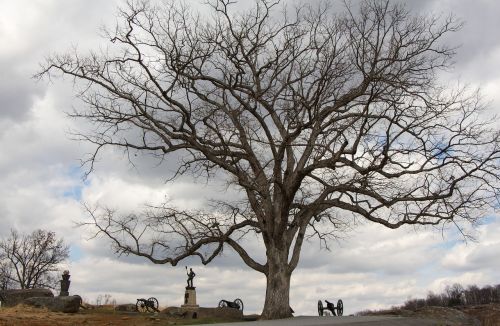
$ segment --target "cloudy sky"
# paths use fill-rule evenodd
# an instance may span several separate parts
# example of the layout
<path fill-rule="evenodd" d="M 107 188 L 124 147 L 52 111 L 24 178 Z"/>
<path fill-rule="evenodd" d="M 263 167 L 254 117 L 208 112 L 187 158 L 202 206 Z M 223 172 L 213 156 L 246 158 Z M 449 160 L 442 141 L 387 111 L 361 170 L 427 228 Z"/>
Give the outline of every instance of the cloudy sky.
<path fill-rule="evenodd" d="M 125 210 L 134 209 L 146 201 L 160 200 L 167 195 L 186 205 L 197 206 L 208 191 L 204 185 L 194 184 L 187 180 L 172 184 L 165 184 L 165 172 L 147 160 L 138 161 L 137 167 L 131 166 L 120 152 L 107 151 L 102 157 L 94 173 L 84 182 L 78 161 L 92 149 L 89 145 L 70 140 L 69 131 L 79 127 L 78 122 L 68 119 L 64 114 L 77 105 L 70 80 L 36 81 L 32 78 L 45 56 L 75 47 L 80 49 L 97 48 L 106 41 L 99 37 L 100 25 L 114 25 L 117 0 L 0 0 L 0 236 L 4 236 L 12 229 L 27 232 L 40 228 L 56 231 L 71 247 L 71 258 L 61 269 L 70 269 L 72 276 L 71 293 L 80 295 L 92 304 L 99 294 L 110 294 L 119 302 L 135 302 L 135 298 L 156 296 L 162 306 L 181 305 L 185 282 L 184 263 L 177 267 L 157 266 L 133 257 L 118 258 L 113 255 L 106 240 L 90 239 L 90 231 L 74 226 L 86 218 L 80 202 L 98 202 Z M 500 219 L 493 216 L 473 232 L 479 241 L 465 243 L 455 231 L 406 228 L 391 230 L 369 224 L 361 225 L 330 246 L 331 251 L 319 250 L 319 243 L 309 242 L 303 250 L 302 260 L 292 279 L 291 305 L 298 314 L 315 314 L 317 299 L 343 299 L 346 313 L 400 304 L 410 297 L 423 297 L 430 291 L 442 291 L 446 285 L 455 283 L 484 285 L 498 283 L 500 279 Z M 438 0 L 406 1 L 415 12 L 453 13 L 466 22 L 464 29 L 449 39 L 452 44 L 461 45 L 454 69 L 446 78 L 459 80 L 481 88 L 491 107 L 491 114 L 500 113 L 500 19 L 500 2 L 493 0 Z M 203 306 L 215 306 L 220 298 L 232 300 L 239 296 L 244 302 L 247 312 L 261 312 L 266 280 L 259 274 L 248 269 L 232 253 L 228 252 L 208 266 L 199 266 L 198 261 L 189 261 L 198 275 L 195 280 L 199 304 Z M 196 5 L 203 1 L 190 0 Z"/>

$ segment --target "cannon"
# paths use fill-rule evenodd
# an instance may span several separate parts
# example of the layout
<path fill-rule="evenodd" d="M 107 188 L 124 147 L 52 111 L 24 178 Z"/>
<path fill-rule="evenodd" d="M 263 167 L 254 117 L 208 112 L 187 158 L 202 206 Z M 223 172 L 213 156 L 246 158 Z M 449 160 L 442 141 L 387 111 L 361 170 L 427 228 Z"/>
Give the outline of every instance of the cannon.
<path fill-rule="evenodd" d="M 150 299 L 145 299 L 143 298 L 137 299 L 136 306 L 136 310 L 139 312 L 159 312 L 159 307 L 158 300 L 153 297 L 148 298 Z"/>
<path fill-rule="evenodd" d="M 337 302 L 337 306 L 335 308 L 335 305 L 327 300 L 325 300 L 326 303 L 326 307 L 324 307 L 322 301 L 318 299 L 318 312 L 319 316 L 323 316 L 324 315 L 324 311 L 327 310 L 331 311 L 332 315 L 335 316 L 342 316 L 343 314 L 343 302 L 340 298 Z"/>
<path fill-rule="evenodd" d="M 243 307 L 244 307 L 243 303 L 241 299 L 238 298 L 233 301 L 223 300 L 225 299 L 220 300 L 218 306 L 218 307 L 222 308 L 223 307 L 227 307 L 237 309 L 242 311 L 243 313 Z"/>

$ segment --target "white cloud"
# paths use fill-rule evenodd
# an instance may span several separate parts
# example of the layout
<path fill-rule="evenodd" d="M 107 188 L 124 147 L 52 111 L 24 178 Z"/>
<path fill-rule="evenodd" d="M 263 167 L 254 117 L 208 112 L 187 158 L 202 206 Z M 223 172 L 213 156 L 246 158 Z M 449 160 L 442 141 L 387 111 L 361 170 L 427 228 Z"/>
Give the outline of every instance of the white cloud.
<path fill-rule="evenodd" d="M 161 187 L 147 186 L 149 185 L 130 183 L 115 176 L 101 178 L 91 177 L 90 182 L 90 186 L 86 187 L 83 194 L 83 201 L 91 205 L 99 205 L 118 209 L 122 212 L 127 212 L 134 211 L 142 207 L 146 203 L 157 205 L 164 201 L 168 196 L 167 190 L 165 186 Z"/>
<path fill-rule="evenodd" d="M 477 242 L 460 243 L 453 247 L 443 258 L 441 262 L 442 266 L 448 269 L 460 271 L 472 271 L 480 269 L 487 270 L 500 270 L 500 261 L 498 253 L 500 246 L 500 239 L 498 235 L 500 232 L 500 224 L 497 218 L 494 222 L 480 227 Z"/>

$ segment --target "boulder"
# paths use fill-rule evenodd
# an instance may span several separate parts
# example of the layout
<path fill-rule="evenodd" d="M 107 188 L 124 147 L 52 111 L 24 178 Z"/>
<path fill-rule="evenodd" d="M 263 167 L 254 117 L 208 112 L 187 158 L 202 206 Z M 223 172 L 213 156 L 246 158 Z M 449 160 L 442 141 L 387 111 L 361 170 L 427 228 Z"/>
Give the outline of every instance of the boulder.
<path fill-rule="evenodd" d="M 32 297 L 24 300 L 23 304 L 31 306 L 38 308 L 46 308 L 53 312 L 74 313 L 78 312 L 80 306 L 81 298 L 78 296 L 60 296 L 58 297 Z"/>
<path fill-rule="evenodd" d="M 36 288 L 34 289 L 24 289 L 6 290 L 0 291 L 0 301 L 2 301 L 2 306 L 11 307 L 23 302 L 25 299 L 33 297 L 48 297 L 50 298 L 54 296 L 50 289 Z"/>

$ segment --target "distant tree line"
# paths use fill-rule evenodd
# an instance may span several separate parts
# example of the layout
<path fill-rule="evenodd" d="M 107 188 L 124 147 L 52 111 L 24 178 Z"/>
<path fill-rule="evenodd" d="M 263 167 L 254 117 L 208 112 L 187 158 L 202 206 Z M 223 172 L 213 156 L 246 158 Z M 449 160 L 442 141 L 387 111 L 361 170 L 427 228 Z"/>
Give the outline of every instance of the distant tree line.
<path fill-rule="evenodd" d="M 470 305 L 476 305 L 494 303 L 500 303 L 500 284 L 494 285 L 487 285 L 483 287 L 479 287 L 476 285 L 468 285 L 466 289 L 460 284 L 456 283 L 445 288 L 444 292 L 437 294 L 430 291 L 425 299 L 408 299 L 401 308 L 403 309 L 414 310 L 427 306 L 436 306 L 449 307 L 463 305 L 469 306 Z"/>

